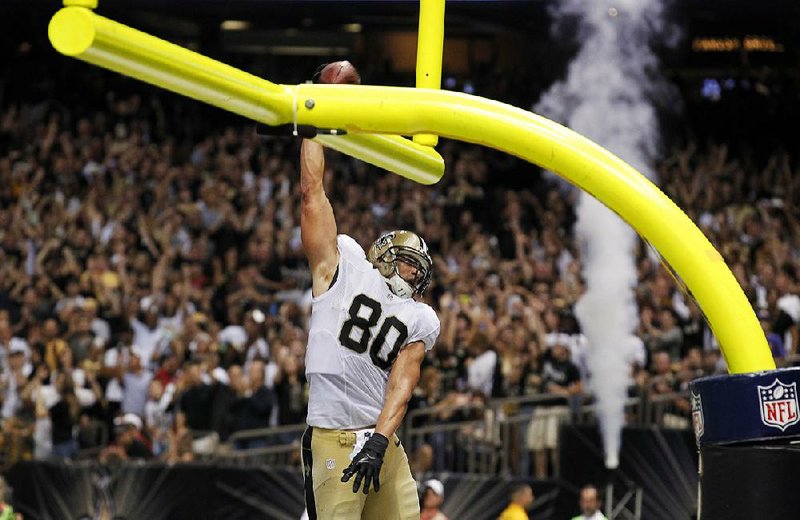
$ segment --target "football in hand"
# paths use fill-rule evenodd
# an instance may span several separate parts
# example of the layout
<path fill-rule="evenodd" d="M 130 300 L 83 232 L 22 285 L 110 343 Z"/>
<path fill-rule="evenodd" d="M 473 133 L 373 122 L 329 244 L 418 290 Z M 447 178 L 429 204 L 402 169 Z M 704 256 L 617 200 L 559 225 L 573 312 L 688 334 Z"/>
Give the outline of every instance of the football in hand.
<path fill-rule="evenodd" d="M 360 84 L 361 80 L 359 73 L 353 65 L 348 61 L 344 60 L 330 63 L 323 66 L 319 71 L 315 78 L 315 82 L 326 84 Z"/>

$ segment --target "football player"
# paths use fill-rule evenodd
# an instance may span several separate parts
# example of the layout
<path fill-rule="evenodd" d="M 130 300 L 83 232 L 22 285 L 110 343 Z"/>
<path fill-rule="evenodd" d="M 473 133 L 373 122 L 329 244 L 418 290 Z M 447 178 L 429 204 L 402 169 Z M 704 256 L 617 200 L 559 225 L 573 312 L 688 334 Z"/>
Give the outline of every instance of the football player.
<path fill-rule="evenodd" d="M 367 253 L 349 236 L 338 235 L 333 210 L 323 188 L 324 156 L 322 146 L 304 139 L 301 149 L 301 237 L 312 275 L 312 310 L 306 358 L 306 372 L 309 385 L 308 427 L 303 435 L 302 452 L 307 509 L 310 519 L 420 519 L 416 485 L 411 474 L 406 454 L 396 434 L 407 410 L 407 404 L 420 376 L 420 365 L 439 334 L 440 324 L 433 308 L 414 299 L 423 293 L 431 281 L 432 262 L 423 239 L 411 231 L 393 231 L 378 238 Z"/>

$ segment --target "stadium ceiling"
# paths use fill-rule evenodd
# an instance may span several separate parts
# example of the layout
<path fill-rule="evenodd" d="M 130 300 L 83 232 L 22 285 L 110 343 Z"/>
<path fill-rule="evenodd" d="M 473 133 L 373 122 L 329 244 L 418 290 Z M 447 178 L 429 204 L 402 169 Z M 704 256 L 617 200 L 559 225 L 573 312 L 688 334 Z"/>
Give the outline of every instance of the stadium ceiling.
<path fill-rule="evenodd" d="M 99 12 L 105 16 L 177 43 L 201 48 L 244 49 L 262 49 L 278 46 L 285 40 L 287 45 L 310 48 L 327 45 L 330 52 L 351 49 L 355 33 L 373 34 L 395 31 L 411 33 L 417 31 L 419 0 L 100 0 Z M 679 49 L 664 50 L 664 66 L 672 70 L 695 70 L 721 67 L 735 69 L 769 66 L 795 70 L 800 62 L 800 0 L 770 0 L 759 2 L 748 0 L 662 0 L 669 6 L 668 15 L 683 32 Z M 446 35 L 451 38 L 493 38 L 511 34 L 535 45 L 551 47 L 554 42 L 549 11 L 558 0 L 447 0 Z M 41 29 L 58 6 L 60 0 L 0 0 L 0 42 L 25 41 L 32 34 L 42 34 Z M 749 59 L 740 57 L 737 52 L 694 52 L 693 42 L 700 37 L 705 47 L 735 43 L 745 49 L 745 39 L 751 35 L 781 46 L 781 53 L 761 53 Z M 575 42 L 562 37 L 560 42 L 566 54 Z M 238 30 L 225 30 L 224 21 L 229 21 L 228 26 Z"/>
<path fill-rule="evenodd" d="M 244 20 L 259 29 L 298 28 L 327 30 L 358 23 L 366 30 L 411 28 L 417 26 L 418 0 L 123 0 L 99 0 L 101 13 L 123 22 L 146 24 L 142 29 L 150 29 L 147 24 L 168 25 L 171 31 L 205 33 L 227 19 Z M 694 32 L 706 29 L 723 33 L 727 26 L 731 30 L 793 35 L 800 20 L 800 3 L 795 0 L 772 0 L 757 2 L 750 0 L 664 0 L 677 20 Z M 545 36 L 549 34 L 548 8 L 557 0 L 447 0 L 447 28 L 454 34 L 488 34 L 511 30 Z M 57 0 L 1 0 L 0 13 L 8 9 L 42 9 L 52 12 L 58 4 Z"/>

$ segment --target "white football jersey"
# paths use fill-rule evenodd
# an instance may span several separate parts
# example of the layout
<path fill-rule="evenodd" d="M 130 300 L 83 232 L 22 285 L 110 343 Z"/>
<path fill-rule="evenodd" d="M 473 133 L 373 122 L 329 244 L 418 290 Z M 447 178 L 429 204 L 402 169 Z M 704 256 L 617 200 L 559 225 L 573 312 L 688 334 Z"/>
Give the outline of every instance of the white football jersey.
<path fill-rule="evenodd" d="M 401 349 L 410 343 L 422 341 L 427 351 L 432 347 L 440 332 L 440 323 L 434 310 L 429 306 L 409 298 L 401 298 L 393 294 L 388 287 L 386 281 L 367 259 L 361 247 L 349 236 L 339 234 L 337 241 L 340 256 L 337 276 L 333 284 L 326 292 L 312 300 L 312 310 L 306 359 L 306 373 L 309 384 L 309 401 L 307 423 L 311 426 L 332 429 L 358 429 L 375 425 L 383 406 L 388 377 L 393 363 Z"/>

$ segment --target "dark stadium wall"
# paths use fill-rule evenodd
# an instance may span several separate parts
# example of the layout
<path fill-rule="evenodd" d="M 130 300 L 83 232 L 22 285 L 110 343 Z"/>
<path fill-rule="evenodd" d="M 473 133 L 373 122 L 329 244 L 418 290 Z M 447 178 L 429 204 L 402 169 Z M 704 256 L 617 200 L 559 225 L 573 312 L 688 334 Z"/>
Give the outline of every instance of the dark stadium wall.
<path fill-rule="evenodd" d="M 282 520 L 297 520 L 303 512 L 302 477 L 297 468 L 285 467 L 252 468 L 200 463 L 168 465 L 160 464 L 130 464 L 108 467 L 93 461 L 64 464 L 55 462 L 22 462 L 10 469 L 5 476 L 13 489 L 13 507 L 28 519 L 48 518 L 75 519 L 95 518 L 102 512 L 115 519 L 205 519 L 224 518 L 230 520 L 256 518 Z M 604 496 L 606 484 L 613 483 L 616 499 L 637 487 L 643 490 L 642 518 L 653 520 L 690 519 L 695 513 L 697 498 L 697 456 L 691 431 L 626 427 L 624 434 L 619 469 L 610 473 L 604 468 L 601 438 L 596 428 L 565 426 L 561 432 L 560 452 L 562 473 L 560 480 L 509 479 L 483 475 L 444 473 L 426 475 L 419 481 L 436 477 L 445 485 L 445 501 L 442 508 L 449 518 L 461 520 L 492 520 L 506 507 L 512 486 L 521 482 L 531 484 L 536 499 L 530 513 L 535 520 L 561 520 L 577 514 L 578 489 L 588 483 L 596 484 Z M 715 465 L 719 471 L 709 478 L 716 478 L 735 470 L 737 475 L 749 472 L 761 459 L 750 457 L 743 462 L 748 471 L 733 468 L 730 458 L 727 466 Z M 765 455 L 770 473 L 780 467 L 792 468 L 791 464 L 775 464 L 774 457 L 783 455 L 770 452 Z M 745 479 L 739 487 L 744 494 L 751 479 Z M 777 477 L 769 481 L 779 484 L 780 474 L 774 473 Z M 796 483 L 796 478 L 788 478 L 785 482 Z"/>
<path fill-rule="evenodd" d="M 16 465 L 5 475 L 13 490 L 12 506 L 28 520 L 52 518 L 79 520 L 95 518 L 166 520 L 207 519 L 245 520 L 256 518 L 264 520 L 298 520 L 304 510 L 302 477 L 298 469 L 274 467 L 254 468 L 226 466 L 214 464 L 127 464 L 110 467 L 88 461 L 79 463 L 25 462 Z M 450 518 L 461 520 L 484 520 L 496 518 L 507 505 L 512 486 L 524 481 L 533 487 L 536 499 L 530 513 L 537 520 L 559 520 L 566 517 L 575 501 L 575 492 L 561 481 L 512 480 L 486 476 L 443 473 L 429 476 L 439 478 L 445 486 L 445 501 L 442 509 Z"/>
<path fill-rule="evenodd" d="M 800 507 L 800 495 L 797 491 L 800 484 L 797 468 L 800 463 L 800 448 L 789 443 L 771 445 L 705 447 L 702 455 L 704 472 L 701 478 L 702 494 L 702 519 L 744 520 L 758 518 L 797 518 Z"/>
<path fill-rule="evenodd" d="M 270 468 L 262 469 L 227 467 L 211 464 L 128 464 L 112 467 L 93 462 L 67 464 L 55 462 L 22 462 L 13 467 L 5 476 L 13 489 L 13 507 L 27 519 L 59 518 L 65 520 L 104 518 L 127 520 L 146 518 L 150 520 L 213 519 L 245 520 L 255 518 L 281 520 L 297 520 L 303 512 L 303 488 L 301 472 L 293 468 Z"/>
<path fill-rule="evenodd" d="M 697 472 L 697 449 L 691 430 L 640 428 L 623 428 L 620 464 L 616 471 L 605 470 L 601 436 L 595 427 L 563 426 L 560 435 L 559 455 L 561 459 L 561 476 L 567 485 L 576 490 L 587 484 L 594 484 L 603 491 L 607 484 L 613 484 L 617 500 L 626 492 L 641 487 L 643 497 L 642 518 L 649 520 L 670 520 L 694 518 L 697 504 L 698 477 Z M 577 514 L 578 510 L 570 510 L 565 512 L 562 518 Z M 572 503 L 577 505 L 577 494 Z"/>

